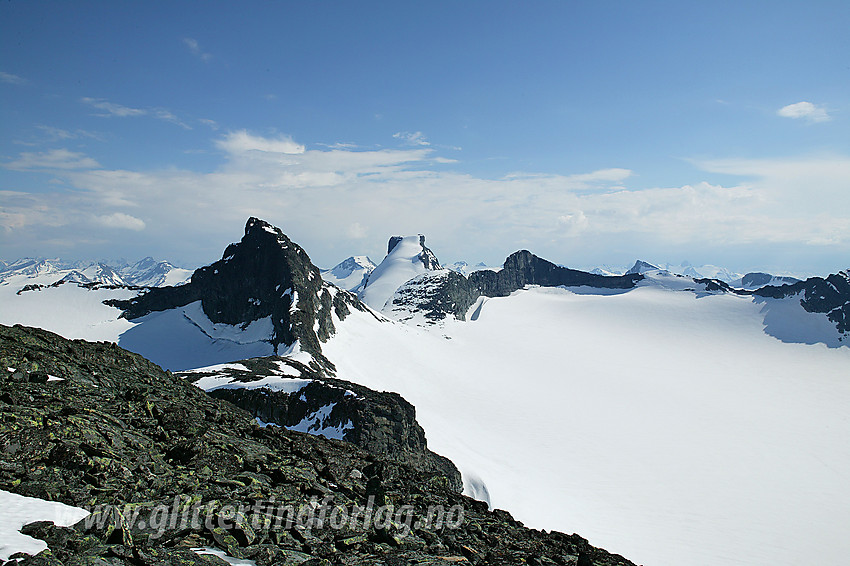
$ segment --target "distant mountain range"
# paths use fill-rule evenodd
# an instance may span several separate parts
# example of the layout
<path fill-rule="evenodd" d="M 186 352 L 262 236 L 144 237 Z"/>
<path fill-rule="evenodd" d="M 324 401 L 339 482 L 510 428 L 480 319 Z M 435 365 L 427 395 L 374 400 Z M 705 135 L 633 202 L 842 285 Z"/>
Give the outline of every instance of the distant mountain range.
<path fill-rule="evenodd" d="M 42 285 L 51 285 L 62 281 L 80 284 L 93 284 L 123 286 L 152 287 L 171 285 L 178 285 L 185 282 L 191 275 L 192 271 L 175 267 L 166 261 L 158 261 L 149 256 L 131 265 L 125 262 L 93 262 L 89 263 L 79 262 L 66 262 L 60 259 L 26 258 L 7 263 L 0 264 L 0 283 L 16 277 L 40 278 Z"/>

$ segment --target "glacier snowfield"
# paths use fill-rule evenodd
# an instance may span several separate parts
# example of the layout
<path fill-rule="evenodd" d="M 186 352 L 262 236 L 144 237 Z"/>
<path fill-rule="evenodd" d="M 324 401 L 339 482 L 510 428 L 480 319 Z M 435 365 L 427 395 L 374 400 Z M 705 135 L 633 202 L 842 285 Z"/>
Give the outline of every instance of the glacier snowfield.
<path fill-rule="evenodd" d="M 530 527 L 575 532 L 638 563 L 658 566 L 768 564 L 845 564 L 850 552 L 850 415 L 850 348 L 782 342 L 764 332 L 764 305 L 733 295 L 704 295 L 646 285 L 625 293 L 605 295 L 548 288 L 530 288 L 505 298 L 484 299 L 475 322 L 451 322 L 431 330 L 374 323 L 361 313 L 353 313 L 323 350 L 337 364 L 339 377 L 374 388 L 397 391 L 416 406 L 418 419 L 426 431 L 431 449 L 454 460 L 467 480 L 477 478 L 486 485 L 494 507 L 507 509 Z"/>

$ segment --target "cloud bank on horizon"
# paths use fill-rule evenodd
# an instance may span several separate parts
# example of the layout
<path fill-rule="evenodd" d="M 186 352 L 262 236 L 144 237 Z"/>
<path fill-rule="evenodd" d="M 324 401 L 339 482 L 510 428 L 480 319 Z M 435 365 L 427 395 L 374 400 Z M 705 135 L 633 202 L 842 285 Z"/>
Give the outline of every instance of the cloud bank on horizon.
<path fill-rule="evenodd" d="M 652 249 L 676 252 L 758 246 L 847 249 L 850 244 L 850 158 L 838 156 L 797 159 L 733 159 L 694 161 L 697 170 L 750 178 L 747 182 L 725 186 L 701 181 L 682 186 L 635 189 L 628 186 L 636 172 L 618 167 L 570 175 L 515 173 L 492 179 L 440 168 L 442 159 L 433 149 L 308 149 L 287 136 L 263 137 L 240 129 L 211 140 L 221 154 L 222 164 L 209 173 L 173 169 L 146 171 L 103 168 L 94 158 L 65 149 L 23 153 L 3 166 L 14 171 L 48 173 L 59 188 L 42 192 L 4 191 L 2 219 L 8 250 L 37 243 L 62 251 L 50 242 L 64 242 L 70 252 L 99 238 L 128 243 L 141 238 L 140 248 L 173 249 L 200 262 L 214 259 L 223 239 L 234 239 L 245 217 L 259 215 L 278 225 L 327 262 L 343 254 L 380 248 L 390 234 L 420 232 L 430 236 L 434 245 L 460 257 L 495 259 L 523 246 L 562 262 L 579 256 L 584 262 L 605 260 L 613 249 L 628 246 L 631 253 Z M 832 213 L 824 212 L 822 202 L 834 203 Z"/>
<path fill-rule="evenodd" d="M 226 8 L 211 12 L 208 33 L 177 8 L 164 15 L 116 5 L 103 10 L 113 29 L 88 28 L 74 7 L 5 6 L 0 9 L 0 47 L 13 56 L 0 62 L 0 227 L 3 260 L 32 255 L 86 259 L 154 255 L 192 266 L 214 260 L 251 214 L 269 220 L 303 245 L 318 264 L 329 266 L 353 253 L 381 257 L 389 234 L 424 233 L 441 259 L 496 263 L 520 247 L 566 265 L 626 264 L 638 257 L 666 261 L 693 260 L 742 270 L 765 269 L 826 273 L 847 267 L 850 250 L 850 138 L 844 116 L 848 79 L 829 72 L 849 9 L 841 3 L 817 2 L 807 15 L 780 10 L 769 23 L 755 10 L 729 17 L 729 8 L 670 8 L 663 17 L 623 5 L 616 18 L 600 7 L 554 6 L 485 11 L 492 27 L 466 37 L 483 13 L 457 6 L 450 21 L 425 7 L 388 7 L 375 22 L 349 7 L 320 15 L 308 7 L 267 7 L 243 22 Z M 682 44 L 670 19 L 692 32 L 712 30 L 731 34 L 751 24 L 765 33 L 727 45 Z M 78 18 L 91 43 L 75 41 L 63 21 Z M 31 38 L 17 29 L 37 17 L 48 23 Z M 737 65 L 744 53 L 759 65 L 761 79 Z M 287 33 L 262 33 L 263 26 L 286 20 L 292 22 Z M 632 28 L 634 17 L 659 32 L 651 37 Z M 803 48 L 821 56 L 797 61 L 787 55 Z M 130 22 L 138 23 L 138 37 L 120 34 Z M 308 38 L 315 47 L 292 57 Z M 817 36 L 807 34 L 813 22 L 822 28 Z M 625 98 L 621 81 L 631 81 Z"/>

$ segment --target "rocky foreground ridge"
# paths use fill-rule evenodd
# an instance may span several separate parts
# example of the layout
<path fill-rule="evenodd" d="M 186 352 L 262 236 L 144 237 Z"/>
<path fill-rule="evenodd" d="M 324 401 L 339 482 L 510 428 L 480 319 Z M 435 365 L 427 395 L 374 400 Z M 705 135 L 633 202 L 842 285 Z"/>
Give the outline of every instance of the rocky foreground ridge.
<path fill-rule="evenodd" d="M 26 565 L 130 565 L 225 564 L 219 557 L 197 555 L 191 548 L 212 547 L 263 566 L 275 564 L 306 566 L 356 564 L 379 566 L 462 564 L 631 565 L 630 561 L 591 546 L 581 536 L 527 529 L 504 511 L 489 511 L 486 504 L 457 494 L 444 475 L 384 459 L 348 443 L 261 425 L 247 412 L 206 394 L 141 357 L 109 343 L 73 342 L 39 329 L 0 326 L 0 489 L 77 506 L 104 506 L 91 518 L 67 529 L 43 522 L 26 525 L 21 532 L 46 541 L 50 548 L 36 556 L 15 556 L 11 563 Z M 391 512 L 367 517 L 359 512 L 374 508 Z M 288 507 L 298 513 L 280 513 Z M 449 511 L 441 517 L 435 510 Z"/>
<path fill-rule="evenodd" d="M 330 377 L 295 360 L 277 357 L 264 357 L 174 374 L 205 389 L 209 395 L 229 402 L 244 409 L 261 422 L 350 442 L 373 454 L 426 471 L 437 472 L 446 478 L 451 489 L 460 492 L 463 488 L 461 474 L 450 460 L 427 449 L 426 433 L 417 421 L 415 407 L 397 393 L 374 391 L 361 385 Z"/>

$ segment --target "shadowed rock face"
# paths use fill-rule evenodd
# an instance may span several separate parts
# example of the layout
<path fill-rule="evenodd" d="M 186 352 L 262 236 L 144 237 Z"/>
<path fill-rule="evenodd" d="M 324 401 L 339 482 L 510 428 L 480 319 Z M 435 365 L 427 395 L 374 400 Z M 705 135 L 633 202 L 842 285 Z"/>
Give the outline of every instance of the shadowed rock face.
<path fill-rule="evenodd" d="M 527 285 L 554 286 L 588 286 L 600 288 L 627 289 L 634 287 L 637 282 L 643 279 L 643 275 L 635 274 L 620 276 L 603 276 L 558 266 L 533 254 L 525 249 L 510 255 L 505 261 L 503 269 L 497 272 L 489 271 L 481 271 L 470 273 L 469 281 L 480 290 L 481 294 L 492 297 L 505 296 Z"/>
<path fill-rule="evenodd" d="M 446 565 L 453 564 L 592 564 L 598 566 L 634 566 L 628 560 L 593 547 L 580 536 L 526 529 L 505 511 L 489 511 L 486 504 L 453 492 L 446 476 L 385 459 L 350 444 L 273 427 L 260 428 L 250 414 L 175 377 L 141 357 L 111 344 L 70 341 L 40 329 L 0 327 L 0 489 L 77 506 L 118 505 L 122 514 L 110 512 L 94 516 L 100 520 L 64 528 L 48 522 L 30 523 L 21 532 L 46 541 L 51 552 L 17 560 L 21 566 L 100 564 L 119 566 L 208 565 L 212 563 L 189 549 L 215 546 L 235 558 L 252 560 L 260 566 L 281 564 L 386 566 L 400 564 Z M 276 509 L 310 510 L 310 498 L 345 511 L 347 518 L 370 503 L 408 506 L 410 531 L 397 524 L 361 520 L 334 523 L 332 518 L 308 528 L 302 523 L 273 522 Z M 452 509 L 459 522 L 439 528 L 428 518 L 428 508 Z M 178 518 L 185 510 L 198 521 Z M 176 514 L 161 514 L 177 505 Z M 63 381 L 47 381 L 48 374 Z"/>
<path fill-rule="evenodd" d="M 212 322 L 244 326 L 254 321 L 270 317 L 274 331 L 268 339 L 276 349 L 299 342 L 302 350 L 309 352 L 326 369 L 333 370 L 333 365 L 322 355 L 320 342 L 327 340 L 335 331 L 331 315 L 332 310 L 342 320 L 349 312 L 349 308 L 364 309 L 355 295 L 324 285 L 319 271 L 302 248 L 293 242 L 278 229 L 257 218 L 250 218 L 247 222 L 244 235 L 240 242 L 227 247 L 221 259 L 211 265 L 197 269 L 189 282 L 181 286 L 156 288 L 136 298 L 108 303 L 123 310 L 125 318 L 134 319 L 155 311 L 161 311 L 184 306 L 200 300 L 204 313 Z"/>

